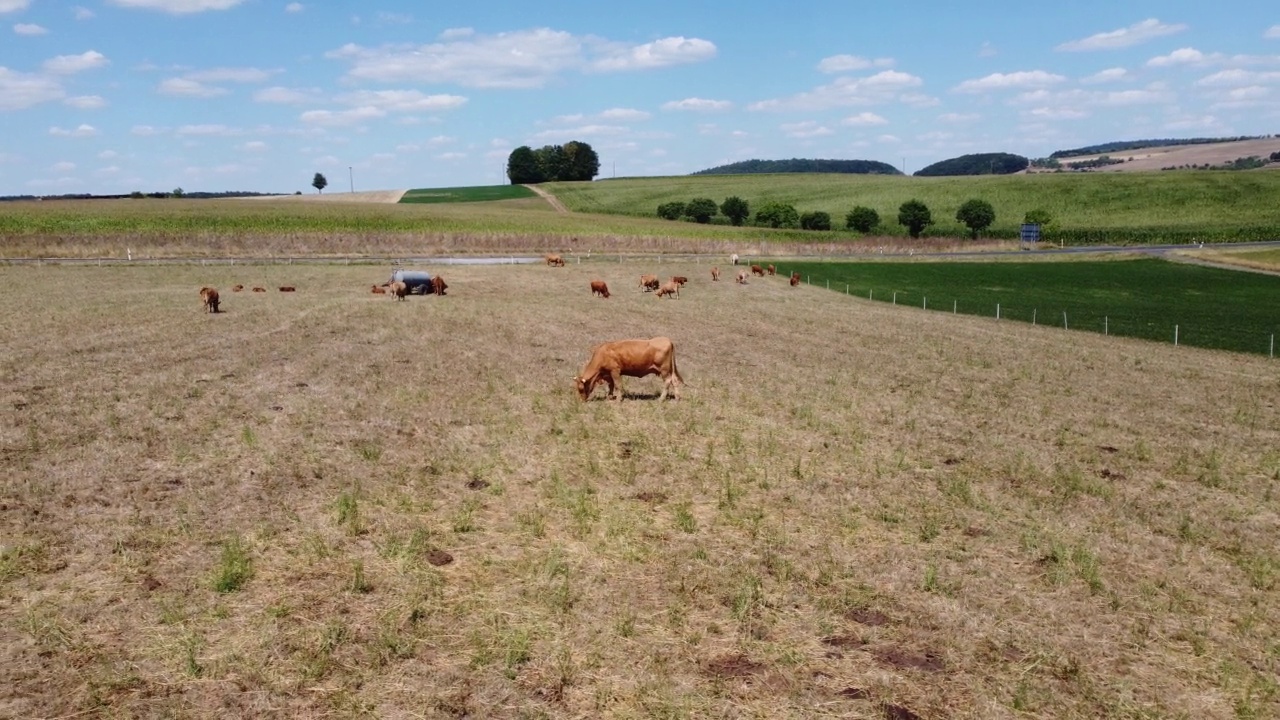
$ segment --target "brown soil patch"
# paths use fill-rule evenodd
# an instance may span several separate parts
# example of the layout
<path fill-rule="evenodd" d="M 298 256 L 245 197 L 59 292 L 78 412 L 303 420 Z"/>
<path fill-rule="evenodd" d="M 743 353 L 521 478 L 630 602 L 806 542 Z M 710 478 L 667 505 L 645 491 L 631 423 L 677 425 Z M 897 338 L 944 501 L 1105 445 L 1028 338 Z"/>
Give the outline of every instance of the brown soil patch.
<path fill-rule="evenodd" d="M 862 647 L 866 645 L 867 641 L 857 636 L 849 634 L 844 634 L 840 635 L 830 636 L 822 638 L 823 643 L 828 646 L 846 649 L 854 649 Z"/>
<path fill-rule="evenodd" d="M 452 563 L 454 559 L 450 553 L 438 549 L 434 549 L 427 554 L 427 561 L 434 566 L 443 566 Z"/>
<path fill-rule="evenodd" d="M 642 491 L 633 496 L 636 499 L 646 503 L 657 504 L 665 501 L 669 498 L 666 493 L 658 491 Z"/>
<path fill-rule="evenodd" d="M 902 669 L 915 669 L 930 672 L 940 672 L 945 668 L 941 658 L 931 653 L 921 654 L 895 647 L 878 649 L 872 652 L 873 657 L 883 664 Z"/>
<path fill-rule="evenodd" d="M 869 699 L 870 695 L 868 691 L 864 689 L 855 687 L 847 687 L 836 693 L 840 696 L 849 699 Z"/>
<path fill-rule="evenodd" d="M 702 670 L 708 676 L 718 679 L 729 679 L 751 677 L 764 671 L 765 666 L 751 660 L 741 653 L 721 657 L 703 663 Z"/>
<path fill-rule="evenodd" d="M 467 487 L 472 490 L 482 490 L 489 487 L 490 483 L 482 479 L 473 479 L 467 483 Z"/>
<path fill-rule="evenodd" d="M 908 709 L 901 706 L 886 703 L 883 707 L 883 713 L 886 720 L 921 720 L 920 716 Z"/>
<path fill-rule="evenodd" d="M 849 611 L 844 615 L 849 619 L 864 625 L 871 626 L 882 626 L 890 623 L 890 618 L 882 612 L 876 610 L 865 608 L 858 608 Z"/>

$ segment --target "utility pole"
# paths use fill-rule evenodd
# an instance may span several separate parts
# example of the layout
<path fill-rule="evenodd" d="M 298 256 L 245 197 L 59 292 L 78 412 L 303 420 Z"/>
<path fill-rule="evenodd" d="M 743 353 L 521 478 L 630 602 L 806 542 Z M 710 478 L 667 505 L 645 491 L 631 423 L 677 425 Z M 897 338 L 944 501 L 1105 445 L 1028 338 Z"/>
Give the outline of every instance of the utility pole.
<path fill-rule="evenodd" d="M 906 170 L 905 155 L 902 159 L 902 170 L 904 175 L 906 175 Z"/>
<path fill-rule="evenodd" d="M 349 166 L 349 174 L 350 188 L 352 193 L 354 193 L 354 188 L 353 171 L 351 166 Z"/>

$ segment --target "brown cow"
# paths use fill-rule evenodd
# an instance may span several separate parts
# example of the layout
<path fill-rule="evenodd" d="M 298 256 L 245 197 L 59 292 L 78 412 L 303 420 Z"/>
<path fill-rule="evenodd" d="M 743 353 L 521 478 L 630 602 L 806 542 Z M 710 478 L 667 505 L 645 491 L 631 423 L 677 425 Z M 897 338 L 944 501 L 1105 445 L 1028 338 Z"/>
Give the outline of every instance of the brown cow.
<path fill-rule="evenodd" d="M 436 275 L 432 277 L 431 286 L 432 292 L 436 295 L 441 296 L 445 295 L 448 286 L 447 284 L 441 275 Z"/>
<path fill-rule="evenodd" d="M 548 266 L 564 266 L 565 262 L 561 255 L 557 254 L 547 254 L 545 257 L 545 261 Z"/>
<path fill-rule="evenodd" d="M 580 399 L 584 401 L 588 399 L 599 382 L 603 381 L 609 388 L 608 397 L 620 401 L 622 397 L 621 376 L 642 377 L 657 373 L 662 379 L 664 384 L 659 400 L 666 399 L 669 390 L 673 399 L 679 399 L 679 387 L 684 382 L 677 369 L 672 341 L 664 336 L 650 339 L 630 339 L 603 343 L 593 348 L 591 359 L 585 364 L 579 375 L 574 378 Z"/>
<path fill-rule="evenodd" d="M 737 273 L 736 282 L 739 284 L 747 284 L 747 273 L 744 271 L 740 271 Z"/>
<path fill-rule="evenodd" d="M 591 280 L 590 286 L 593 296 L 598 295 L 604 298 L 610 298 L 610 293 L 605 282 L 600 280 Z"/>
<path fill-rule="evenodd" d="M 776 276 L 776 269 L 774 264 L 769 264 L 766 269 L 769 276 Z"/>
<path fill-rule="evenodd" d="M 751 265 L 750 270 L 752 275 L 764 277 L 765 272 L 762 266 L 758 265 Z"/>
<path fill-rule="evenodd" d="M 673 296 L 678 299 L 679 295 L 680 284 L 676 282 L 672 281 L 661 286 L 654 297 L 661 298 L 664 296 Z"/>
<path fill-rule="evenodd" d="M 658 275 L 645 274 L 640 276 L 639 287 L 644 293 L 652 290 L 657 290 L 661 284 Z"/>
<path fill-rule="evenodd" d="M 265 288 L 261 287 L 254 287 L 253 289 L 252 287 L 252 292 L 259 293 L 261 293 L 266 292 Z"/>
<path fill-rule="evenodd" d="M 688 282 L 688 278 L 683 276 L 674 276 L 671 278 L 671 282 L 674 282 L 682 286 Z"/>
<path fill-rule="evenodd" d="M 408 292 L 407 285 L 403 282 L 397 281 L 389 284 L 386 290 L 392 299 L 403 301 Z"/>
<path fill-rule="evenodd" d="M 371 294 L 386 294 L 386 289 L 382 286 L 375 284 L 371 285 Z"/>
<path fill-rule="evenodd" d="M 244 287 L 242 284 L 238 284 L 232 287 L 233 292 L 238 292 L 243 291 Z"/>
<path fill-rule="evenodd" d="M 296 287 L 292 286 L 280 286 L 279 289 L 280 292 L 296 292 Z"/>
<path fill-rule="evenodd" d="M 792 287 L 798 286 L 800 282 L 800 274 L 797 272 L 793 272 L 789 282 Z"/>
<path fill-rule="evenodd" d="M 200 290 L 200 296 L 202 300 L 202 304 L 205 310 L 210 313 L 218 313 L 220 300 L 218 291 L 210 287 L 202 287 Z"/>
<path fill-rule="evenodd" d="M 712 281 L 719 281 L 720 272 L 718 267 L 713 267 L 711 271 Z"/>

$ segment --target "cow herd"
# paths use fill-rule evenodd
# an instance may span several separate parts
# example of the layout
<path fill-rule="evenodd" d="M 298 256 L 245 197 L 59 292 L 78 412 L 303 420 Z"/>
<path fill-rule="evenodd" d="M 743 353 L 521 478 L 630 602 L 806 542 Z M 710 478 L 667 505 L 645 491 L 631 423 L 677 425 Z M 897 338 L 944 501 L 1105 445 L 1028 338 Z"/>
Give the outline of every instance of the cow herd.
<path fill-rule="evenodd" d="M 216 288 L 206 286 L 201 288 L 199 292 L 203 310 L 209 313 L 217 313 L 221 312 L 220 307 L 221 298 Z M 279 292 L 286 293 L 292 293 L 297 291 L 297 287 L 290 285 L 278 287 Z M 232 291 L 237 293 L 243 291 L 246 287 L 242 284 L 237 284 L 232 287 Z M 254 286 L 251 291 L 257 293 L 263 293 L 267 292 L 264 287 Z"/>

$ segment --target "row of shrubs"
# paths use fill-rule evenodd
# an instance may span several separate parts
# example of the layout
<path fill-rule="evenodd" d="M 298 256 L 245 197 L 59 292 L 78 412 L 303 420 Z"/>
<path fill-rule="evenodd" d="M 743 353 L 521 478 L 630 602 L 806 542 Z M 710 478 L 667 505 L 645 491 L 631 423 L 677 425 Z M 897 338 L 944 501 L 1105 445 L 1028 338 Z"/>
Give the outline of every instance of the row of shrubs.
<path fill-rule="evenodd" d="M 728 218 L 732 225 L 739 226 L 750 220 L 752 225 L 759 227 L 828 231 L 833 229 L 830 213 L 822 211 L 799 213 L 793 205 L 773 201 L 763 203 L 752 216 L 748 202 L 737 196 L 731 196 L 719 205 L 709 198 L 695 198 L 687 202 L 670 202 L 660 205 L 657 210 L 657 216 L 670 220 L 688 219 L 698 223 L 708 223 L 718 213 Z M 994 208 L 987 201 L 972 199 L 961 205 L 955 219 L 969 228 L 973 239 L 995 222 Z M 934 223 L 931 212 L 924 203 L 913 199 L 900 205 L 897 222 L 906 228 L 912 237 L 919 237 L 923 230 Z M 845 229 L 871 234 L 882 222 L 877 210 L 863 206 L 856 206 L 845 214 Z M 1027 213 L 1025 222 L 1046 225 L 1051 221 L 1047 213 L 1038 210 Z"/>

